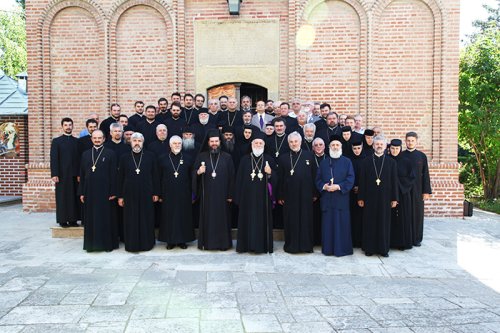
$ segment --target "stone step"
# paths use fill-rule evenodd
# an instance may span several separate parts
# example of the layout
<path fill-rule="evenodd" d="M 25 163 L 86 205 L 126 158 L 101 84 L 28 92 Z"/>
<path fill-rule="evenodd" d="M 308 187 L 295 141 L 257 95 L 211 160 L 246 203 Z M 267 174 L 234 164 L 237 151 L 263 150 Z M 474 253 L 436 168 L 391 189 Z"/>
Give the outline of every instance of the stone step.
<path fill-rule="evenodd" d="M 84 231 L 84 227 L 70 227 L 66 228 L 58 227 L 51 227 L 52 238 L 83 238 Z M 281 229 L 273 229 L 273 240 L 278 241 L 283 241 L 284 237 L 283 230 Z M 232 239 L 236 239 L 237 235 L 237 229 L 232 229 Z M 198 237 L 198 229 L 195 229 L 195 236 Z M 158 233 L 158 229 L 155 230 L 156 236 Z"/>

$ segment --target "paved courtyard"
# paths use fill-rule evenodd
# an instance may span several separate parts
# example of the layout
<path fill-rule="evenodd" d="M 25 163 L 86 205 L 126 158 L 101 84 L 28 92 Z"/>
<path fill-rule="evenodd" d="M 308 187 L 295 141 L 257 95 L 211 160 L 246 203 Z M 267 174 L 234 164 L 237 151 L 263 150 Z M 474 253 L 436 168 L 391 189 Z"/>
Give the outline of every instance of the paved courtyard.
<path fill-rule="evenodd" d="M 25 214 L 18 205 L 0 207 L 0 332 L 293 332 L 425 332 L 500 332 L 500 218 L 495 215 L 476 212 L 475 217 L 464 219 L 427 219 L 423 246 L 409 251 L 392 251 L 389 258 L 365 257 L 358 249 L 353 256 L 338 258 L 322 256 L 319 247 L 310 255 L 290 255 L 283 252 L 283 242 L 275 242 L 276 252 L 271 255 L 250 255 L 227 252 L 200 252 L 192 246 L 186 250 L 166 251 L 165 244 L 159 243 L 153 251 L 137 254 L 126 253 L 123 248 L 109 253 L 88 254 L 82 250 L 82 239 L 51 239 L 49 227 L 55 226 L 55 216 L 51 213 Z"/>

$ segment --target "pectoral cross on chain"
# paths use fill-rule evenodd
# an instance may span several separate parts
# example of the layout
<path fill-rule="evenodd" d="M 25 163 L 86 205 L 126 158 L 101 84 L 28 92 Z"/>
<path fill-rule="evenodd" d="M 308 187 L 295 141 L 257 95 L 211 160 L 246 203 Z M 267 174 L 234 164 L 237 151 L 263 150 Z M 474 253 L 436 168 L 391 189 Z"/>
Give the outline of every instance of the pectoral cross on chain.
<path fill-rule="evenodd" d="M 135 170 L 136 174 L 139 174 L 140 173 L 140 169 L 138 168 Z"/>
<path fill-rule="evenodd" d="M 381 182 L 381 180 L 377 178 L 376 181 L 377 186 L 379 186 Z"/>

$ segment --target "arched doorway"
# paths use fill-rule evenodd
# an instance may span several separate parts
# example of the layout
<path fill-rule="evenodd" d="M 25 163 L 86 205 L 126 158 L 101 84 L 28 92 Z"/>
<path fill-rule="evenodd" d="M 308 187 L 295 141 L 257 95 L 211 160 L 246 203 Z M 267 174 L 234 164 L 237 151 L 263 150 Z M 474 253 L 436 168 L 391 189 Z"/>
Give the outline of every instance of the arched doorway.
<path fill-rule="evenodd" d="M 241 97 L 246 96 L 251 97 L 252 101 L 252 106 L 254 109 L 256 101 L 261 100 L 267 101 L 268 97 L 268 91 L 265 87 L 254 84 L 242 82 L 234 82 L 230 83 L 225 83 L 213 86 L 207 89 L 207 93 L 208 99 L 217 98 L 223 95 L 230 97 L 236 97 L 239 103 L 241 101 Z"/>

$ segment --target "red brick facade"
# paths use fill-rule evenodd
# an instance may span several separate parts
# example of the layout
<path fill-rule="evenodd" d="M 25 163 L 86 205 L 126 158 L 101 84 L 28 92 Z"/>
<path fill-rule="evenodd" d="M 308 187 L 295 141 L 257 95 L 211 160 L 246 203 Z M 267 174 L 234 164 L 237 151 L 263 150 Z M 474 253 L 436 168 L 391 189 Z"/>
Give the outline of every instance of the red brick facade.
<path fill-rule="evenodd" d="M 53 188 L 48 178 L 49 147 L 51 138 L 59 133 L 59 119 L 70 115 L 75 121 L 75 129 L 81 129 L 88 114 L 97 111 L 104 120 L 110 103 L 119 102 L 126 113 L 131 113 L 133 100 L 140 99 L 155 105 L 158 97 L 170 95 L 173 91 L 196 93 L 196 80 L 197 62 L 195 46 L 195 25 L 197 21 L 277 20 L 279 35 L 279 92 L 273 99 L 288 100 L 294 98 L 331 103 L 336 111 L 349 114 L 362 113 L 367 127 L 380 125 L 388 138 L 401 137 L 411 129 L 421 134 L 420 147 L 429 157 L 434 194 L 427 206 L 427 215 L 460 216 L 464 190 L 458 182 L 457 141 L 458 64 L 459 52 L 459 0 L 294 0 L 242 1 L 239 16 L 229 16 L 227 0 L 32 0 L 27 2 L 27 24 L 29 58 L 30 124 L 30 156 L 27 183 L 24 188 L 24 207 L 31 211 L 51 209 Z M 221 42 L 214 37 L 214 49 Z M 241 31 L 241 39 L 251 37 Z"/>
<path fill-rule="evenodd" d="M 16 124 L 19 130 L 19 139 L 21 149 L 19 155 L 12 157 L 0 156 L 0 196 L 22 196 L 22 188 L 27 179 L 26 164 L 28 161 L 28 137 L 27 133 L 28 127 L 26 116 L 0 116 L 0 124 L 9 122 Z"/>

